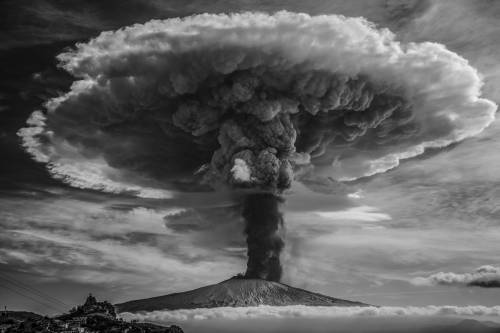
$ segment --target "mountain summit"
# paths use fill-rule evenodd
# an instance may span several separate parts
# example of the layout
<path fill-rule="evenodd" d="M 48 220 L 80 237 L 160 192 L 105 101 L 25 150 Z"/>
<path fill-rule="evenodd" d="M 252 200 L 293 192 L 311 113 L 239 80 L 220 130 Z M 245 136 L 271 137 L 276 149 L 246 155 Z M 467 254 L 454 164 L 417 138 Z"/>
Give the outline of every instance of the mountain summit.
<path fill-rule="evenodd" d="M 224 306 L 239 307 L 266 305 L 280 306 L 293 305 L 326 306 L 367 306 L 367 304 L 335 298 L 293 287 L 281 283 L 258 279 L 232 278 L 219 283 L 184 292 L 144 299 L 131 301 L 115 305 L 119 312 L 133 312 L 163 310 L 224 307 Z"/>

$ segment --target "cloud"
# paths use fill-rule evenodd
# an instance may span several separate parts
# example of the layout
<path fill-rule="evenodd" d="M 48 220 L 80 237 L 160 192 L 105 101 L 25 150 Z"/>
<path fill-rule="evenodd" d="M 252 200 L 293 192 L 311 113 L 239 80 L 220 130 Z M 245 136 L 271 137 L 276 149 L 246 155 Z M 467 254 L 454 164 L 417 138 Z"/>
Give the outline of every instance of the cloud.
<path fill-rule="evenodd" d="M 500 288 L 500 267 L 496 267 L 487 265 L 477 268 L 473 273 L 465 273 L 441 272 L 431 275 L 428 277 L 418 277 L 410 281 L 416 285 L 443 285 L 464 286 L 473 287 L 475 286 L 485 288 Z"/>
<path fill-rule="evenodd" d="M 484 78 L 485 85 L 483 90 L 486 97 L 495 101 L 500 101 L 500 65 L 497 60 L 497 55 L 500 50 L 500 40 L 498 36 L 500 29 L 496 23 L 500 16 L 499 6 L 497 2 L 486 0 L 471 1 L 463 0 L 443 0 L 441 1 L 430 1 L 428 8 L 401 30 L 400 39 L 407 41 L 434 41 L 442 43 L 452 50 L 460 53 L 470 61 L 472 65 L 480 70 Z M 453 26 L 453 29 L 443 29 L 443 26 Z M 442 16 L 443 11 L 447 13 L 446 17 Z"/>
<path fill-rule="evenodd" d="M 443 147 L 479 133 L 493 121 L 496 104 L 481 97 L 482 78 L 464 59 L 436 43 L 401 43 L 386 29 L 377 29 L 364 19 L 279 12 L 273 15 L 250 13 L 227 15 L 199 15 L 182 19 L 158 20 L 104 33 L 87 43 L 78 44 L 76 49 L 59 55 L 62 67 L 79 79 L 67 94 L 48 101 L 46 120 L 31 123 L 19 133 L 27 150 L 37 159 L 46 161 L 53 176 L 76 186 L 115 191 L 127 190 L 131 184 L 119 188 L 120 183 L 128 181 L 141 187 L 176 188 L 203 181 L 235 184 L 242 177 L 251 180 L 239 185 L 282 189 L 287 188 L 292 178 L 292 169 L 308 169 L 296 174 L 297 178 L 310 174 L 342 180 L 350 180 L 386 171 L 397 166 L 400 160 L 417 156 L 430 147 Z M 202 179 L 193 175 L 201 167 L 209 173 Z M 236 159 L 244 161 L 249 173 L 239 162 L 234 170 Z M 304 161 L 310 161 L 311 168 L 304 167 Z"/>
<path fill-rule="evenodd" d="M 387 214 L 379 212 L 378 213 L 378 209 L 374 207 L 364 206 L 357 206 L 359 207 L 350 208 L 346 210 L 340 211 L 321 212 L 316 212 L 317 215 L 323 218 L 339 221 L 346 220 L 373 222 L 388 220 L 392 218 Z"/>
<path fill-rule="evenodd" d="M 156 295 L 190 288 L 210 282 L 218 282 L 244 269 L 244 254 L 224 249 L 244 245 L 244 238 L 241 231 L 242 223 L 235 223 L 228 209 L 221 208 L 211 209 L 207 207 L 198 211 L 199 217 L 196 221 L 201 227 L 188 233 L 165 222 L 187 210 L 166 200 L 157 201 L 105 195 L 86 191 L 84 197 L 79 197 L 73 192 L 82 193 L 72 189 L 46 197 L 21 197 L 11 196 L 0 201 L 1 218 L 0 229 L 0 260 L 14 276 L 26 274 L 37 279 L 31 283 L 38 286 L 48 281 L 54 284 L 61 283 L 79 286 L 85 285 L 88 289 L 101 288 L 110 289 L 104 293 L 103 297 L 126 299 Z M 136 205 L 123 209 L 113 209 L 116 205 L 129 203 Z M 151 208 L 141 207 L 143 202 Z"/>
<path fill-rule="evenodd" d="M 42 129 L 45 125 L 46 117 L 41 111 L 34 111 L 26 122 L 30 127 L 21 128 L 17 134 L 23 138 L 23 147 L 32 155 L 34 160 L 38 162 L 47 163 L 47 168 L 55 179 L 61 180 L 76 188 L 80 188 L 98 190 L 111 193 L 128 193 L 133 194 L 139 197 L 148 198 L 164 199 L 173 197 L 172 192 L 166 190 L 133 184 L 126 180 L 125 176 L 120 177 L 120 172 L 109 165 L 101 158 L 88 159 L 78 155 L 74 148 L 64 143 L 65 158 L 61 157 L 57 161 L 51 161 L 50 152 L 44 150 L 40 141 L 35 139 L 36 136 L 41 134 Z"/>
<path fill-rule="evenodd" d="M 218 272 L 219 277 L 211 278 L 213 282 L 232 274 L 239 265 L 231 259 L 204 249 L 196 249 L 187 244 L 171 244 L 169 249 L 158 244 L 150 244 L 145 240 L 141 242 L 135 242 L 124 239 L 108 237 L 94 238 L 73 231 L 51 232 L 36 230 L 15 230 L 6 232 L 2 239 L 4 245 L 0 252 L 0 256 L 4 262 L 8 263 L 10 268 L 30 272 L 45 281 L 83 283 L 90 285 L 103 285 L 120 290 L 119 294 L 108 296 L 121 299 L 176 291 L 180 289 L 187 289 L 194 285 L 199 285 L 209 280 L 212 272 Z M 28 245 L 21 247 L 8 243 L 5 237 Z M 129 289 L 133 286 L 135 290 Z"/>
<path fill-rule="evenodd" d="M 500 233 L 499 229 L 466 229 L 459 225 L 451 223 L 447 224 L 430 223 L 426 226 L 417 221 L 411 223 L 399 217 L 379 222 L 366 222 L 349 220 L 345 222 L 317 217 L 313 214 L 298 215 L 290 212 L 286 214 L 287 224 L 285 255 L 283 259 L 285 270 L 285 283 L 346 299 L 359 299 L 368 304 L 400 305 L 451 304 L 462 305 L 473 304 L 496 305 L 499 294 L 497 290 L 476 288 L 467 290 L 439 285 L 432 288 L 424 288 L 408 283 L 409 277 L 423 276 L 424 272 L 437 271 L 445 265 L 455 271 L 473 262 L 496 262 Z M 405 292 L 416 292 L 410 298 Z"/>
<path fill-rule="evenodd" d="M 299 305 L 291 306 L 269 306 L 264 305 L 256 307 L 226 307 L 193 309 L 164 311 L 157 311 L 142 313 L 121 313 L 120 316 L 127 320 L 131 320 L 136 319 L 141 321 L 164 322 L 170 322 L 199 321 L 213 319 L 221 319 L 238 320 L 252 318 L 278 318 L 282 319 L 291 318 L 315 318 L 370 317 L 408 317 L 417 316 L 421 317 L 434 316 L 485 316 L 500 317 L 500 306 L 487 307 L 485 306 L 437 306 L 415 307 L 340 307 L 306 306 Z"/>
<path fill-rule="evenodd" d="M 300 305 L 276 307 L 270 306 L 247 307 L 241 308 L 230 307 L 166 311 L 158 311 L 134 314 L 130 313 L 121 313 L 121 317 L 127 320 L 135 320 L 164 324 L 170 324 L 174 323 L 191 332 L 275 332 L 317 332 L 325 333 L 333 331 L 340 332 L 433 332 L 491 332 L 498 326 L 490 322 L 498 320 L 500 313 L 500 306 L 463 306 L 385 307 L 310 307 Z M 489 327 L 482 324 L 477 320 L 490 320 Z"/>

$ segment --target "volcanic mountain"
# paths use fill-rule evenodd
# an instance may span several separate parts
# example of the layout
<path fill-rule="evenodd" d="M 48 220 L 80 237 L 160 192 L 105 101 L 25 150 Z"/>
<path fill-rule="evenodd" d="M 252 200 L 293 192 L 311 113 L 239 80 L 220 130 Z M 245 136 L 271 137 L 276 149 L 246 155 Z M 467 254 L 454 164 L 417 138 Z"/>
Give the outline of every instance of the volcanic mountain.
<path fill-rule="evenodd" d="M 145 299 L 130 301 L 115 305 L 119 312 L 139 312 L 144 311 L 167 310 L 222 307 L 229 306 L 232 307 L 240 307 L 264 305 L 282 306 L 291 305 L 330 306 L 369 306 L 366 304 L 358 302 L 339 299 L 293 287 L 281 283 L 258 279 L 231 278 L 216 284 L 210 285 L 189 291 L 177 293 Z"/>

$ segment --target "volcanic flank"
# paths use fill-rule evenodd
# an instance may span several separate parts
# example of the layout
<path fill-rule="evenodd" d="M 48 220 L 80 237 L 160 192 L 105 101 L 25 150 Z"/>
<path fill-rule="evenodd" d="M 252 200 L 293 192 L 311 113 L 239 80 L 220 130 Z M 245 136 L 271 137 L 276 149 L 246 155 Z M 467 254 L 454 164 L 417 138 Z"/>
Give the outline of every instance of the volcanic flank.
<path fill-rule="evenodd" d="M 296 305 L 321 306 L 368 306 L 367 304 L 335 298 L 293 287 L 281 283 L 259 279 L 233 278 L 219 283 L 184 292 L 144 299 L 131 301 L 115 305 L 119 312 L 132 312 L 185 309 L 222 307 L 239 307 L 265 305 L 279 306 Z"/>

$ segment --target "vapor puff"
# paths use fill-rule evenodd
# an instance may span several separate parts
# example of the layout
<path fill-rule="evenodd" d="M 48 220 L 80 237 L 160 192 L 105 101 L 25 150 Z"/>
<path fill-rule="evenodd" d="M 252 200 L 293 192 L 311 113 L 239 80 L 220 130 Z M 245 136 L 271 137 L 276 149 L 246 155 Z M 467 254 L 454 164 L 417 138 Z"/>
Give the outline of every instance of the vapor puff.
<path fill-rule="evenodd" d="M 366 20 L 333 15 L 313 16 L 284 12 L 273 14 L 249 13 L 226 15 L 199 15 L 180 19 L 156 20 L 105 33 L 59 56 L 61 66 L 78 79 L 67 94 L 48 101 L 45 113 L 36 112 L 19 134 L 27 151 L 38 161 L 46 163 L 51 174 L 72 185 L 114 192 L 131 191 L 143 196 L 161 197 L 165 188 L 182 188 L 191 183 L 258 189 L 278 193 L 289 187 L 292 180 L 312 176 L 349 180 L 382 172 L 398 165 L 400 159 L 418 156 L 428 147 L 442 147 L 479 133 L 493 121 L 496 105 L 480 97 L 482 82 L 478 72 L 464 59 L 436 43 L 419 43 L 401 44 L 389 30 L 377 28 Z"/>

